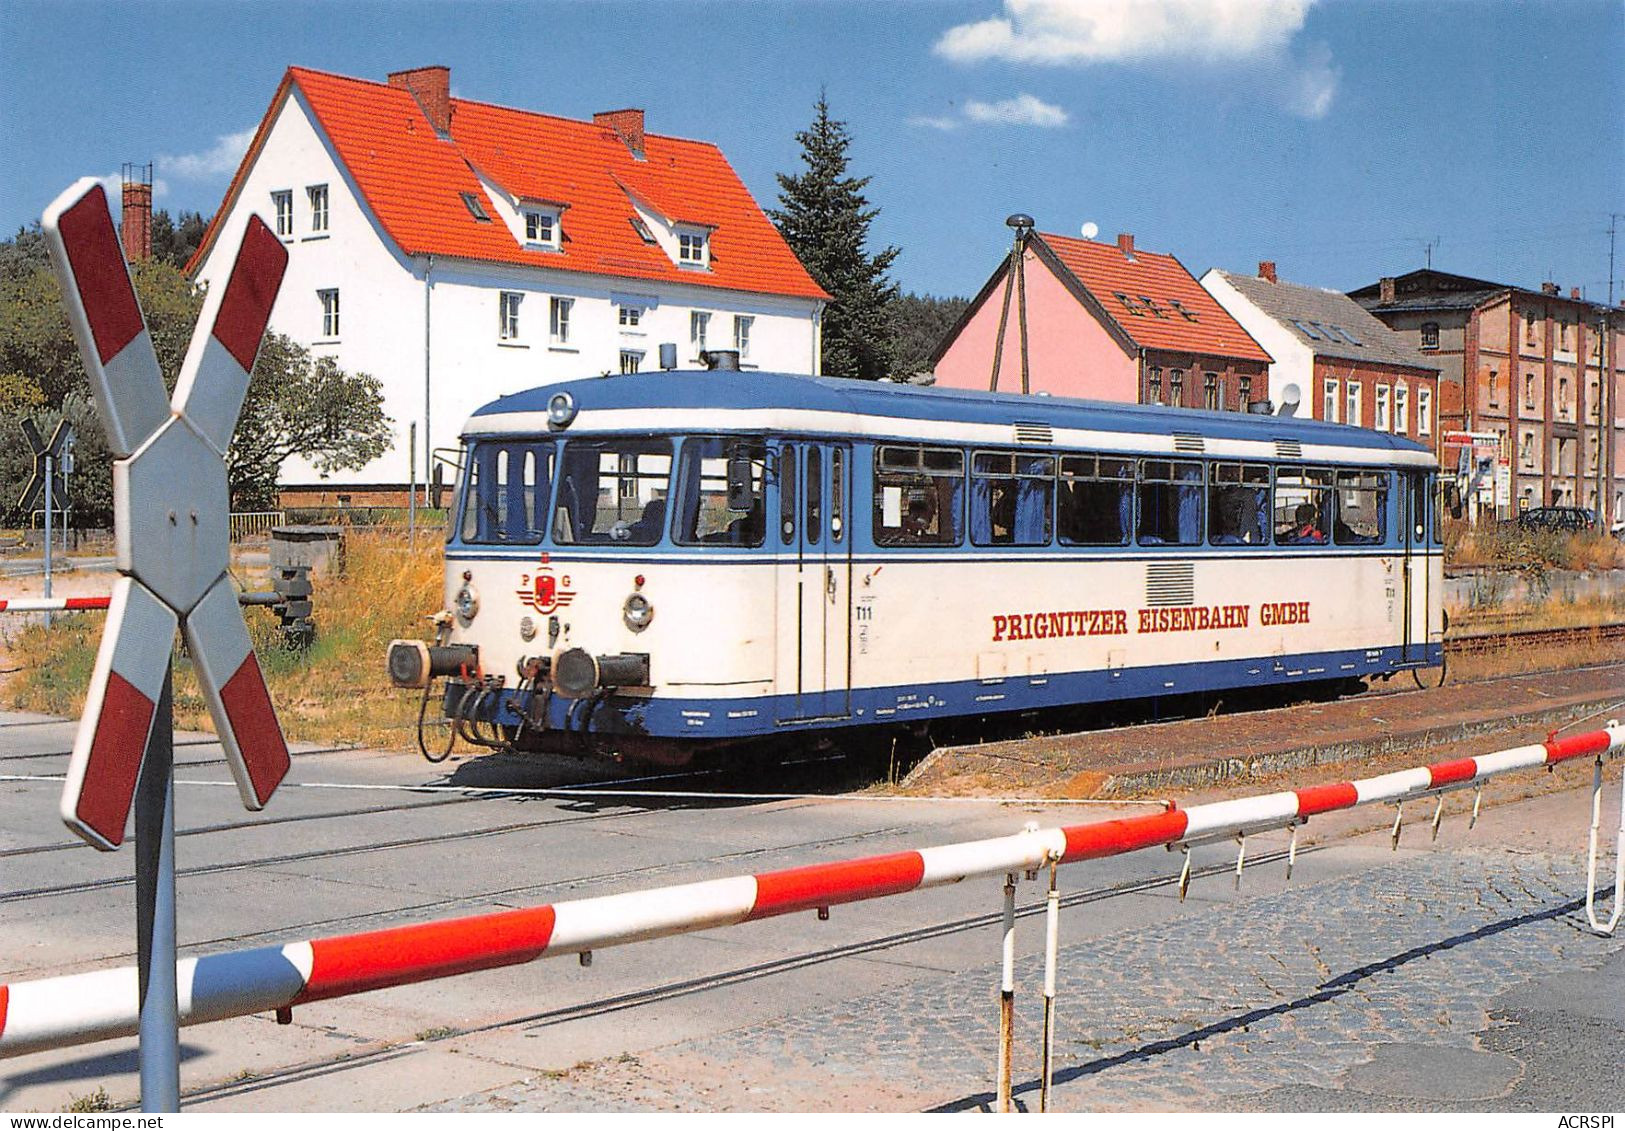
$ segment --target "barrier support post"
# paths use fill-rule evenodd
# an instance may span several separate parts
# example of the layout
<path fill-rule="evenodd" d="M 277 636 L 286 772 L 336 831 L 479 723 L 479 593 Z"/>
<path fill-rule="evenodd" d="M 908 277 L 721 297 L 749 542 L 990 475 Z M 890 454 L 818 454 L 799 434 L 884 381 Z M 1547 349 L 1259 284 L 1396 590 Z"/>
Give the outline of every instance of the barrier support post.
<path fill-rule="evenodd" d="M 1592 818 L 1589 833 L 1586 909 L 1589 925 L 1600 934 L 1611 935 L 1622 917 L 1622 907 L 1625 903 L 1625 781 L 1621 787 L 1621 803 L 1620 826 L 1615 845 L 1615 868 L 1612 913 L 1606 921 L 1600 919 L 1596 910 L 1596 884 L 1603 787 L 1603 758 L 1600 753 L 1594 761 Z"/>
<path fill-rule="evenodd" d="M 1000 1041 L 997 1090 L 997 1106 L 999 1111 L 1009 1113 L 1012 1109 L 1013 1024 L 1015 909 L 1016 873 L 1010 871 L 1005 877 L 1003 911 L 1002 958 L 1002 975 L 1000 999 Z"/>
<path fill-rule="evenodd" d="M 139 775 L 134 799 L 139 1003 L 139 1074 L 142 1111 L 157 1113 L 179 1112 L 179 1026 L 176 969 L 173 784 L 173 725 L 172 676 L 166 672 L 154 722 Z"/>
<path fill-rule="evenodd" d="M 1057 961 L 1058 957 L 1059 911 L 1060 904 L 1057 880 L 1058 860 L 1052 856 L 1049 868 L 1049 887 L 1047 895 L 1044 1001 L 1044 1019 L 1040 1112 L 1049 1112 L 1053 1072 L 1053 1058 Z"/>

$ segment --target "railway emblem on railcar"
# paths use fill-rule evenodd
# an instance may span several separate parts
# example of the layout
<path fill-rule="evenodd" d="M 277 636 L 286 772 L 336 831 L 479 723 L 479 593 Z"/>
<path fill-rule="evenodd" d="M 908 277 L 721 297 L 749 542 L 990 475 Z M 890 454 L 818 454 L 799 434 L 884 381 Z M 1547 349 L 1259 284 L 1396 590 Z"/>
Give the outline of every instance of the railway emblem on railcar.
<path fill-rule="evenodd" d="M 557 577 L 545 566 L 533 575 L 523 575 L 521 588 L 517 592 L 520 603 L 542 614 L 548 614 L 572 604 L 575 593 L 570 587 L 571 579 L 568 575 Z"/>

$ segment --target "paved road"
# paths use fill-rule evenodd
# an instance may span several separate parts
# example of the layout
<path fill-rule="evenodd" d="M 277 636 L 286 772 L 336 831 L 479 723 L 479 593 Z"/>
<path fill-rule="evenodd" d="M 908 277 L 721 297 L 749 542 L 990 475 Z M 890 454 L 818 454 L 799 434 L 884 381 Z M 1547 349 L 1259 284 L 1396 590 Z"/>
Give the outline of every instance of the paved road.
<path fill-rule="evenodd" d="M 1171 886 L 1178 858 L 1158 850 L 1066 869 L 1056 1103 L 1062 1109 L 1606 1109 L 1625 1065 L 1625 939 L 1598 939 L 1582 927 L 1587 788 L 1489 809 L 1473 834 L 1450 818 L 1436 846 L 1416 827 L 1393 854 L 1384 833 L 1335 839 L 1385 814 L 1320 817 L 1308 829 L 1330 845 L 1304 854 L 1289 886 L 1278 861 L 1250 868 L 1239 893 L 1228 874 L 1199 877 L 1182 905 Z M 828 923 L 802 915 L 600 952 L 589 969 L 563 959 L 304 1007 L 285 1028 L 262 1016 L 200 1026 L 182 1034 L 188 1110 L 965 1110 L 989 1104 L 995 1054 L 999 885 L 985 880 L 836 910 Z M 489 788 L 554 786 L 565 774 L 500 759 L 448 764 L 443 774 L 415 760 L 363 751 L 298 753 L 290 783 L 264 815 L 246 819 L 210 744 L 182 747 L 179 860 L 182 949 L 194 953 L 1006 834 L 1028 820 L 1078 822 L 1078 808 L 816 797 L 768 802 L 546 797 Z M 131 962 L 130 858 L 70 847 L 53 813 L 68 726 L 0 714 L 0 838 L 0 979 L 11 980 Z M 0 1109 L 55 1109 L 103 1087 L 116 1105 L 135 1100 L 133 1043 L 121 1041 L 0 1062 Z M 1037 1105 L 1041 917 L 1022 919 L 1017 1074 L 1022 1104 Z M 1198 850 L 1198 863 L 1223 870 L 1231 859 L 1219 846 Z M 1250 860 L 1285 846 L 1279 835 L 1249 841 Z M 1039 910 L 1041 885 L 1022 883 L 1022 907 Z M 402 791 L 431 782 L 467 788 L 450 793 Z M 1584 767 L 1545 781 L 1585 782 Z"/>

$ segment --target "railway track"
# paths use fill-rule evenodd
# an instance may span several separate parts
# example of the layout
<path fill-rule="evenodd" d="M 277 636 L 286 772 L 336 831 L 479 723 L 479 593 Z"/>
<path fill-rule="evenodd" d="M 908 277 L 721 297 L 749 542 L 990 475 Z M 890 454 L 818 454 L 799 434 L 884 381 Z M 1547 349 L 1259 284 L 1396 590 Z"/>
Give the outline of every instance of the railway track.
<path fill-rule="evenodd" d="M 1473 633 L 1449 637 L 1445 641 L 1446 653 L 1453 655 L 1481 654 L 1506 649 L 1533 646 L 1543 647 L 1610 642 L 1625 640 L 1625 621 L 1601 624 L 1539 629 L 1513 630 Z"/>

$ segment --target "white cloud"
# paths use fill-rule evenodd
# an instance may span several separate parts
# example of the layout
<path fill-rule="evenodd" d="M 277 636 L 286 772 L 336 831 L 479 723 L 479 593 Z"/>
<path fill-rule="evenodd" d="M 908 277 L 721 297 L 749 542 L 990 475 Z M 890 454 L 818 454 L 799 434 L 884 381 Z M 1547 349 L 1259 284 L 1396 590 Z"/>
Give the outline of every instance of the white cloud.
<path fill-rule="evenodd" d="M 1312 0 L 1003 0 L 1004 15 L 950 28 L 935 45 L 936 54 L 961 63 L 988 60 L 1056 65 L 1177 58 L 1191 58 L 1210 61 L 1252 58 L 1281 52 L 1300 29 Z"/>
<path fill-rule="evenodd" d="M 935 54 L 960 64 L 989 61 L 1057 67 L 1185 61 L 1205 65 L 1248 64 L 1254 81 L 1277 92 L 1280 101 L 1290 113 L 1313 120 L 1326 116 L 1335 98 L 1342 73 L 1324 42 L 1310 45 L 1295 59 L 1291 48 L 1315 0 L 1002 0 L 1002 14 L 949 28 L 934 45 Z"/>
<path fill-rule="evenodd" d="M 154 163 L 171 176 L 187 180 L 207 180 L 230 175 L 235 172 L 256 130 L 252 128 L 236 133 L 218 136 L 213 147 L 201 153 L 159 156 Z"/>
<path fill-rule="evenodd" d="M 938 130 L 944 132 L 950 132 L 957 129 L 961 123 L 959 119 L 949 116 L 916 115 L 908 119 L 909 124 Z"/>
<path fill-rule="evenodd" d="M 974 122 L 1033 126 L 1043 128 L 1058 128 L 1068 123 L 1069 115 L 1060 107 L 1047 103 L 1029 94 L 1023 93 L 1015 97 L 992 103 L 970 100 L 964 106 L 965 117 Z"/>

